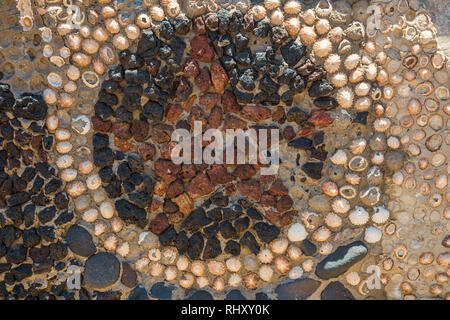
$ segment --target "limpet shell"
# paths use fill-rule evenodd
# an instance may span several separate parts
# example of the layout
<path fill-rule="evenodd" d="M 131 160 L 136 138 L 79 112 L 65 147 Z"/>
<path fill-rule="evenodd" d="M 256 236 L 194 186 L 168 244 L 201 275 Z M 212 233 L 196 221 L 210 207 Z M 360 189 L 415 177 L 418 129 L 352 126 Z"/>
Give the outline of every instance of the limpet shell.
<path fill-rule="evenodd" d="M 87 71 L 82 74 L 82 80 L 85 85 L 90 88 L 95 88 L 99 85 L 100 81 L 100 80 L 97 74 L 91 71 Z"/>
<path fill-rule="evenodd" d="M 49 74 L 48 74 L 47 78 L 48 82 L 52 87 L 59 88 L 61 87 L 63 82 L 62 77 L 58 74 L 54 72 L 53 72 Z"/>
<path fill-rule="evenodd" d="M 53 56 L 51 57 L 50 58 L 50 62 L 54 64 L 56 66 L 60 68 L 64 66 L 65 64 L 65 62 L 63 58 L 59 56 Z"/>

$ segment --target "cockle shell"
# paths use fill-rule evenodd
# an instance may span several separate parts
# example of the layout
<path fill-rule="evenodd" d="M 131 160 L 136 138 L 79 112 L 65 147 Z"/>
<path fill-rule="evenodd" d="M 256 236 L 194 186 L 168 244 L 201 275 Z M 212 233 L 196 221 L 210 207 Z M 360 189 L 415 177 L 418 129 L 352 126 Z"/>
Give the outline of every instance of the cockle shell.
<path fill-rule="evenodd" d="M 369 220 L 369 214 L 363 207 L 359 206 L 358 205 L 349 215 L 349 219 L 351 223 L 358 226 L 366 224 Z"/>
<path fill-rule="evenodd" d="M 388 221 L 390 214 L 390 212 L 382 206 L 378 206 L 373 208 L 374 212 L 371 218 L 374 223 L 379 224 L 383 224 Z"/>

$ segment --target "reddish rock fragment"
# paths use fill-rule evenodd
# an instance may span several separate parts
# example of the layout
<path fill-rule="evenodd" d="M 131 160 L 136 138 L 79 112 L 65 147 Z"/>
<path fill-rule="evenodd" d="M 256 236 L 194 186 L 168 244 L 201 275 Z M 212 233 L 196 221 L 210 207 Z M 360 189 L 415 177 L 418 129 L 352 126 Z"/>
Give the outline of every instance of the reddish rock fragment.
<path fill-rule="evenodd" d="M 219 62 L 213 62 L 210 67 L 211 77 L 212 82 L 217 93 L 224 94 L 225 88 L 227 84 L 229 79 L 227 74 L 225 70 L 221 65 Z"/>
<path fill-rule="evenodd" d="M 202 16 L 199 16 L 195 18 L 193 22 L 193 31 L 198 35 L 206 34 L 206 28 L 204 20 Z"/>
<path fill-rule="evenodd" d="M 281 214 L 279 212 L 271 210 L 268 210 L 265 214 L 265 218 L 270 222 L 274 224 L 275 224 L 280 220 Z"/>
<path fill-rule="evenodd" d="M 166 120 L 170 122 L 176 122 L 183 110 L 181 106 L 177 104 L 168 104 L 166 107 Z"/>
<path fill-rule="evenodd" d="M 261 175 L 259 180 L 262 185 L 266 185 L 273 182 L 276 178 L 275 175 Z"/>
<path fill-rule="evenodd" d="M 295 210 L 290 210 L 292 211 L 285 212 L 285 213 L 281 215 L 280 222 L 280 226 L 283 227 L 289 225 L 293 222 L 293 220 L 297 213 Z"/>
<path fill-rule="evenodd" d="M 233 115 L 229 113 L 228 112 L 225 116 L 224 125 L 224 129 L 247 129 L 247 124 L 244 120 L 240 119 Z"/>
<path fill-rule="evenodd" d="M 152 126 L 151 135 L 152 139 L 158 143 L 162 143 L 171 141 L 171 136 L 174 129 L 171 125 L 167 124 L 156 124 Z"/>
<path fill-rule="evenodd" d="M 271 117 L 271 113 L 269 109 L 265 107 L 259 106 L 244 106 L 242 109 L 242 114 L 244 118 L 254 121 L 262 121 L 267 119 Z"/>
<path fill-rule="evenodd" d="M 156 151 L 155 147 L 151 144 L 147 143 L 144 143 L 139 146 L 138 151 L 141 157 L 144 161 L 148 161 L 152 159 L 153 159 L 154 155 L 155 155 Z"/>
<path fill-rule="evenodd" d="M 186 190 L 190 197 L 195 198 L 197 198 L 208 194 L 214 191 L 214 186 L 211 182 L 208 176 L 204 173 L 200 173 L 190 181 L 186 188 Z"/>
<path fill-rule="evenodd" d="M 211 62 L 214 57 L 214 51 L 212 47 L 210 45 L 207 37 L 203 35 L 200 35 L 195 37 L 190 41 L 190 45 L 191 47 L 190 52 L 191 56 L 203 62 Z"/>
<path fill-rule="evenodd" d="M 281 196 L 288 195 L 288 189 L 286 188 L 281 180 L 282 179 L 276 179 L 272 184 L 270 190 L 269 188 L 269 193 L 275 196 Z"/>
<path fill-rule="evenodd" d="M 185 111 L 189 112 L 189 111 L 197 98 L 197 95 L 193 94 L 195 95 L 191 95 L 183 104 L 183 107 Z"/>
<path fill-rule="evenodd" d="M 210 128 L 219 128 L 222 122 L 223 111 L 222 110 L 220 107 L 217 106 L 213 108 L 210 113 L 207 120 Z"/>
<path fill-rule="evenodd" d="M 166 230 L 169 226 L 169 222 L 167 216 L 163 213 L 159 213 L 149 224 L 149 228 L 154 234 L 159 235 Z"/>
<path fill-rule="evenodd" d="M 275 207 L 277 202 L 276 203 L 276 198 L 272 195 L 268 193 L 264 193 L 261 197 L 261 198 L 260 202 L 261 206 L 266 207 Z"/>
<path fill-rule="evenodd" d="M 241 181 L 237 183 L 237 190 L 249 198 L 256 201 L 259 201 L 261 197 L 261 191 L 259 182 L 258 182 L 254 180 L 244 180 L 246 181 Z"/>
<path fill-rule="evenodd" d="M 155 175 L 162 178 L 166 183 L 170 183 L 176 180 L 176 176 L 179 171 L 180 171 L 181 167 L 180 165 L 176 165 L 171 161 L 158 159 L 160 160 L 155 161 L 154 163 Z"/>
<path fill-rule="evenodd" d="M 222 96 L 222 100 L 221 102 L 226 112 L 232 112 L 236 113 L 240 111 L 240 106 L 235 95 L 232 91 L 228 90 L 226 90 Z"/>
<path fill-rule="evenodd" d="M 177 143 L 172 141 L 167 143 L 162 144 L 160 148 L 161 158 L 168 160 L 171 160 L 172 158 L 172 154 L 171 156 L 172 151 L 177 144 Z"/>
<path fill-rule="evenodd" d="M 38 150 L 41 145 L 42 140 L 42 136 L 40 135 L 36 136 L 33 136 L 30 143 L 33 149 Z"/>
<path fill-rule="evenodd" d="M 197 121 L 201 121 L 202 123 L 202 129 L 203 133 L 206 129 L 206 126 L 207 122 L 206 117 L 204 112 L 200 107 L 196 106 L 195 106 L 193 107 L 192 107 L 191 111 L 188 117 L 188 122 L 192 129 L 193 127 L 194 129 L 194 122 Z"/>
<path fill-rule="evenodd" d="M 169 214 L 168 215 L 169 222 L 172 224 L 176 224 L 182 222 L 184 218 L 183 214 L 180 212 L 179 211 Z"/>
<path fill-rule="evenodd" d="M 167 198 L 171 199 L 176 197 L 184 192 L 184 188 L 183 184 L 181 180 L 177 179 L 169 185 L 167 189 L 166 196 Z"/>
<path fill-rule="evenodd" d="M 284 107 L 280 106 L 278 106 L 272 113 L 272 120 L 276 122 L 282 122 L 279 120 L 282 120 L 285 116 L 285 111 Z"/>
<path fill-rule="evenodd" d="M 208 92 L 211 87 L 212 86 L 210 73 L 208 67 L 207 68 L 206 66 L 202 68 L 199 75 L 195 78 L 195 85 L 199 87 L 201 92 L 204 93 Z"/>
<path fill-rule="evenodd" d="M 112 122 L 110 121 L 103 121 L 99 118 L 98 117 L 94 117 L 91 119 L 93 126 L 93 130 L 98 132 L 102 132 L 106 133 L 110 131 L 112 126 Z"/>
<path fill-rule="evenodd" d="M 288 140 L 292 140 L 296 135 L 295 131 L 292 126 L 288 126 L 284 128 L 282 135 L 283 139 Z"/>
<path fill-rule="evenodd" d="M 131 138 L 132 136 L 130 129 L 130 124 L 126 122 L 117 122 L 112 125 L 112 131 L 115 136 L 126 140 Z"/>
<path fill-rule="evenodd" d="M 327 127 L 335 120 L 331 117 L 330 113 L 323 110 L 316 110 L 312 111 L 308 119 L 309 122 L 317 126 L 323 127 Z"/>
<path fill-rule="evenodd" d="M 283 212 L 289 210 L 293 205 L 293 201 L 289 195 L 285 195 L 280 197 L 277 203 L 277 210 L 281 212 Z"/>
<path fill-rule="evenodd" d="M 136 120 L 137 121 L 133 121 L 131 128 L 131 133 L 134 139 L 138 142 L 144 142 L 146 139 L 148 135 L 149 130 L 149 126 L 147 122 Z"/>
<path fill-rule="evenodd" d="M 149 72 L 152 77 L 156 77 L 156 76 L 158 73 L 161 65 L 161 61 L 157 59 L 152 59 L 148 62 L 145 63 L 147 63 L 147 67 Z"/>
<path fill-rule="evenodd" d="M 242 180 L 246 180 L 249 179 L 256 174 L 256 170 L 255 169 L 252 165 L 248 164 L 237 164 L 235 169 L 232 175 Z"/>
<path fill-rule="evenodd" d="M 212 164 L 210 169 L 207 172 L 208 176 L 210 177 L 211 181 L 214 185 L 223 184 L 225 184 L 233 180 L 233 178 L 231 174 L 229 174 L 225 166 L 221 164 Z"/>
<path fill-rule="evenodd" d="M 200 69 L 197 61 L 193 59 L 187 59 L 183 67 L 183 73 L 187 76 L 194 77 L 194 78 L 198 76 L 200 72 Z"/>
<path fill-rule="evenodd" d="M 120 137 L 114 137 L 114 143 L 121 151 L 126 152 L 133 150 L 135 148 L 135 144 L 127 140 L 119 138 Z"/>
<path fill-rule="evenodd" d="M 196 174 L 195 166 L 191 164 L 182 164 L 181 171 L 180 169 L 179 175 L 181 178 L 186 179 L 192 179 Z"/>
<path fill-rule="evenodd" d="M 298 132 L 301 137 L 305 137 L 309 135 L 315 130 L 315 126 L 311 124 L 307 124 L 299 128 L 299 132 Z"/>
<path fill-rule="evenodd" d="M 191 94 L 193 90 L 192 86 L 188 80 L 188 79 L 184 77 L 180 77 L 176 91 L 176 96 L 180 101 L 184 101 L 188 99 Z"/>
<path fill-rule="evenodd" d="M 160 208 L 162 208 L 163 203 L 159 200 L 155 198 L 153 198 L 149 206 L 148 207 L 148 211 L 151 213 L 157 212 Z"/>
<path fill-rule="evenodd" d="M 207 93 L 199 97 L 199 104 L 203 109 L 208 111 L 212 109 L 218 102 L 220 98 L 220 95 L 216 93 Z"/>
<path fill-rule="evenodd" d="M 163 197 L 166 192 L 167 188 L 167 185 L 165 181 L 161 180 L 162 181 L 157 181 L 155 184 L 153 192 L 155 192 L 153 193 L 159 197 Z"/>
<path fill-rule="evenodd" d="M 174 202 L 178 205 L 179 209 L 180 212 L 186 215 L 190 213 L 194 208 L 194 203 L 192 199 L 190 198 L 188 194 L 184 193 L 173 199 Z"/>

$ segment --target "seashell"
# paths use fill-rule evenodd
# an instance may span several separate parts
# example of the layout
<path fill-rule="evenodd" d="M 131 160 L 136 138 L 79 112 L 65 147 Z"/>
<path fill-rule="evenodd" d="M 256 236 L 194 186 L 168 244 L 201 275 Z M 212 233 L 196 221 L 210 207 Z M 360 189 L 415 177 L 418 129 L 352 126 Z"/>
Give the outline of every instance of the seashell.
<path fill-rule="evenodd" d="M 356 83 L 360 82 L 364 80 L 364 71 L 362 68 L 358 68 L 356 69 L 350 73 L 349 80 L 350 83 Z"/>
<path fill-rule="evenodd" d="M 97 236 L 99 236 L 106 232 L 108 227 L 106 223 L 104 222 L 105 221 L 97 220 L 94 225 L 94 234 Z"/>
<path fill-rule="evenodd" d="M 346 280 L 348 284 L 352 286 L 356 286 L 360 283 L 361 279 L 358 273 L 359 272 L 351 272 L 346 275 Z"/>
<path fill-rule="evenodd" d="M 357 193 L 356 188 L 350 185 L 343 185 L 339 190 L 339 194 L 344 198 L 350 200 L 356 197 Z"/>
<path fill-rule="evenodd" d="M 440 70 L 445 66 L 446 62 L 446 58 L 445 54 L 441 52 L 438 52 L 434 54 L 431 59 L 431 63 L 434 69 L 436 70 Z"/>
<path fill-rule="evenodd" d="M 150 9 L 150 16 L 153 21 L 162 22 L 160 21 L 164 20 L 165 16 L 164 10 L 159 6 L 152 6 Z"/>
<path fill-rule="evenodd" d="M 101 14 L 103 18 L 110 18 L 114 17 L 117 13 L 115 9 L 113 7 L 109 6 L 104 6 L 101 10 Z"/>
<path fill-rule="evenodd" d="M 116 60 L 116 56 L 115 51 L 108 46 L 103 46 L 102 48 L 101 46 L 99 53 L 102 60 L 108 65 L 113 65 Z"/>
<path fill-rule="evenodd" d="M 356 54 L 352 54 L 348 56 L 347 56 L 345 60 L 344 61 L 344 65 L 347 70 L 352 70 L 356 68 L 359 64 L 361 60 L 361 59 L 360 55 Z"/>
<path fill-rule="evenodd" d="M 93 55 L 97 53 L 99 49 L 99 45 L 98 42 L 92 39 L 87 39 L 83 40 L 81 45 L 84 52 L 85 52 L 88 54 Z"/>
<path fill-rule="evenodd" d="M 42 27 L 38 29 L 41 31 L 41 37 L 43 41 L 49 43 L 51 42 L 53 37 L 52 36 L 52 32 L 50 28 L 46 27 Z"/>
<path fill-rule="evenodd" d="M 369 220 L 369 214 L 363 207 L 359 206 L 358 206 L 348 215 L 350 222 L 354 225 L 360 226 L 366 224 Z"/>
<path fill-rule="evenodd" d="M 347 163 L 347 154 L 342 150 L 340 149 L 336 151 L 330 159 L 331 160 L 333 164 L 339 165 L 343 165 Z"/>
<path fill-rule="evenodd" d="M 356 172 L 360 172 L 364 171 L 367 167 L 368 166 L 368 162 L 363 156 L 357 155 L 359 156 L 355 156 L 349 161 L 348 165 L 351 170 Z"/>
<path fill-rule="evenodd" d="M 61 93 L 59 98 L 58 101 L 58 105 L 62 108 L 70 108 L 74 103 L 76 99 L 73 96 L 66 93 Z"/>
<path fill-rule="evenodd" d="M 434 91 L 434 86 L 432 82 L 428 81 L 420 83 L 416 86 L 414 92 L 419 95 L 423 96 L 427 96 L 431 95 Z"/>
<path fill-rule="evenodd" d="M 328 37 L 332 43 L 336 44 L 341 42 L 342 41 L 343 33 L 343 29 L 340 27 L 336 27 L 332 29 L 331 30 L 328 34 Z"/>
<path fill-rule="evenodd" d="M 370 84 L 366 82 L 360 82 L 362 83 L 358 83 L 355 87 L 355 91 L 356 95 L 360 96 L 364 96 L 368 95 L 369 92 L 371 88 Z"/>
<path fill-rule="evenodd" d="M 130 45 L 129 41 L 128 41 L 127 37 L 122 34 L 118 33 L 120 34 L 117 34 L 113 37 L 112 42 L 113 44 L 117 49 L 122 51 L 128 49 L 128 48 Z"/>
<path fill-rule="evenodd" d="M 339 193 L 338 187 L 335 182 L 329 181 L 325 181 L 321 186 L 322 192 L 327 195 L 331 197 L 334 197 L 338 195 Z"/>
<path fill-rule="evenodd" d="M 139 38 L 141 34 L 141 32 L 138 26 L 134 24 L 130 24 L 125 27 L 125 33 L 127 37 L 131 40 L 135 40 Z"/>
<path fill-rule="evenodd" d="M 389 218 L 390 214 L 390 212 L 382 206 L 376 206 L 378 207 L 374 207 L 374 213 L 371 218 L 374 223 L 379 224 L 383 224 L 387 222 Z"/>
<path fill-rule="evenodd" d="M 278 8 L 280 5 L 280 0 L 264 0 L 264 7 L 268 10 L 272 10 Z"/>
<path fill-rule="evenodd" d="M 331 231 L 327 228 L 324 226 L 322 226 L 316 230 L 313 235 L 313 239 L 318 242 L 324 242 L 328 240 L 331 235 Z M 276 261 L 276 258 L 275 259 Z"/>
<path fill-rule="evenodd" d="M 415 67 L 418 61 L 418 57 L 414 55 L 408 55 L 403 59 L 402 64 L 403 66 L 409 69 L 411 69 Z"/>
<path fill-rule="evenodd" d="M 280 9 L 277 9 L 272 12 L 270 19 L 272 25 L 282 25 L 284 21 L 284 15 Z"/>
<path fill-rule="evenodd" d="M 302 267 L 305 272 L 311 272 L 313 270 L 314 266 L 314 261 L 312 259 L 308 259 L 306 260 L 302 263 Z"/>
<path fill-rule="evenodd" d="M 307 10 L 303 12 L 302 17 L 306 24 L 310 25 L 314 24 L 314 23 L 316 19 L 316 15 L 313 9 L 307 9 Z"/>
<path fill-rule="evenodd" d="M 266 17 L 266 13 L 267 13 L 265 8 L 264 7 L 260 5 L 257 5 L 252 8 L 252 10 L 253 16 L 256 22 L 257 21 L 264 19 Z"/>
<path fill-rule="evenodd" d="M 367 206 L 374 206 L 379 201 L 381 196 L 380 191 L 378 187 L 373 186 L 371 187 L 367 187 L 363 189 L 360 193 L 360 199 L 363 204 Z"/>
<path fill-rule="evenodd" d="M 62 81 L 63 83 L 62 77 L 58 74 L 54 72 L 50 72 L 47 77 L 47 82 L 48 80 L 49 85 L 55 88 L 60 88 L 62 85 Z"/>
<path fill-rule="evenodd" d="M 98 75 L 91 71 L 87 71 L 82 74 L 82 80 L 85 85 L 90 88 L 96 88 L 99 84 L 100 80 L 98 76 Z"/>
<path fill-rule="evenodd" d="M 322 35 L 327 33 L 330 29 L 330 25 L 328 20 L 326 19 L 320 19 L 316 22 L 315 27 L 317 34 Z"/>
<path fill-rule="evenodd" d="M 229 271 L 233 272 L 237 272 L 239 271 L 241 267 L 241 263 L 238 258 L 233 257 L 226 260 L 226 266 Z M 200 263 L 203 267 L 203 262 L 202 264 L 199 260 L 198 263 Z M 192 269 L 191 267 L 192 272 L 196 275 L 197 275 Z"/>
<path fill-rule="evenodd" d="M 358 99 L 355 102 L 354 106 L 356 110 L 361 111 L 367 111 L 370 107 L 372 103 L 371 102 L 370 98 L 366 97 L 362 97 Z"/>
<path fill-rule="evenodd" d="M 297 246 L 291 245 L 290 245 L 287 250 L 287 254 L 289 258 L 293 261 L 297 261 L 301 258 L 302 254 L 302 251 Z"/>
<path fill-rule="evenodd" d="M 333 73 L 339 70 L 341 62 L 340 56 L 336 54 L 332 54 L 328 56 L 324 63 L 324 69 L 329 73 Z"/>
<path fill-rule="evenodd" d="M 374 121 L 373 126 L 376 132 L 384 132 L 390 128 L 391 122 L 388 118 L 379 118 Z"/>
<path fill-rule="evenodd" d="M 72 62 L 81 67 L 86 67 L 91 64 L 92 59 L 91 58 L 91 57 L 83 53 L 79 52 L 78 52 L 72 55 Z"/>
<path fill-rule="evenodd" d="M 440 86 L 435 89 L 435 95 L 437 99 L 441 100 L 445 100 L 449 99 L 450 95 L 448 87 L 442 86 Z"/>
<path fill-rule="evenodd" d="M 112 230 L 117 233 L 121 231 L 124 225 L 123 221 L 118 217 L 117 216 L 112 218 L 111 223 Z"/>
<path fill-rule="evenodd" d="M 246 288 L 250 290 L 254 290 L 257 288 L 258 282 L 258 277 L 255 273 L 251 272 L 248 272 L 244 277 L 244 284 Z"/>
<path fill-rule="evenodd" d="M 148 266 L 150 262 L 150 260 L 148 258 L 144 257 L 139 259 L 138 259 L 135 264 L 136 270 L 140 272 L 144 272 Z"/>
<path fill-rule="evenodd" d="M 89 27 L 87 26 L 81 26 L 79 30 L 81 35 L 85 38 L 89 38 L 91 35 L 91 31 Z"/>
<path fill-rule="evenodd" d="M 75 81 L 79 79 L 81 75 L 80 71 L 76 66 L 70 65 L 67 70 L 66 73 L 67 76 L 70 80 Z"/>
<path fill-rule="evenodd" d="M 115 19 L 110 18 L 105 20 L 104 24 L 108 32 L 112 33 L 110 34 L 115 34 L 119 33 L 120 29 L 120 25 L 119 24 Z"/>
<path fill-rule="evenodd" d="M 303 26 L 305 27 L 302 27 L 299 33 L 299 35 L 301 39 L 305 45 L 311 45 L 316 41 L 317 35 L 315 32 L 313 27 Z"/>
<path fill-rule="evenodd" d="M 65 169 L 70 168 L 74 161 L 73 157 L 70 155 L 62 155 L 57 158 L 56 163 L 57 167 L 61 169 Z"/>
<path fill-rule="evenodd" d="M 328 213 L 325 218 L 325 221 L 326 225 L 330 228 L 336 229 L 341 227 L 342 225 L 342 218 L 338 215 L 334 213 Z"/>
<path fill-rule="evenodd" d="M 363 138 L 360 138 L 353 140 L 349 147 L 349 148 L 354 155 L 363 153 L 367 145 L 367 141 Z"/>
<path fill-rule="evenodd" d="M 82 219 L 87 222 L 91 223 L 95 221 L 98 217 L 98 210 L 94 208 L 92 208 L 86 211 L 82 214 Z"/>
<path fill-rule="evenodd" d="M 279 238 L 281 239 L 276 239 L 271 242 L 270 245 L 271 250 L 276 254 L 284 254 L 285 250 L 286 251 L 289 244 L 289 241 L 285 238 Z"/>
<path fill-rule="evenodd" d="M 188 273 L 183 273 L 180 278 L 178 284 L 183 288 L 188 289 L 192 287 L 195 281 L 195 277 L 192 274 Z M 223 279 L 221 277 L 222 281 L 216 280 L 218 279 L 217 277 L 213 282 L 213 283 L 212 287 L 217 291 L 222 291 L 223 289 L 224 283 Z"/>
<path fill-rule="evenodd" d="M 395 223 L 391 222 L 392 223 L 387 224 L 384 229 L 384 232 L 389 236 L 391 236 L 395 234 L 397 228 Z"/>
<path fill-rule="evenodd" d="M 166 7 L 166 12 L 169 17 L 173 18 L 177 17 L 180 13 L 181 12 L 179 4 L 175 1 L 171 1 Z"/>
<path fill-rule="evenodd" d="M 54 64 L 56 66 L 60 68 L 64 66 L 65 64 L 65 62 L 63 58 L 59 56 L 53 56 L 51 57 L 50 58 L 50 62 Z"/>
<path fill-rule="evenodd" d="M 302 241 L 306 238 L 308 234 L 305 229 L 304 226 L 299 223 L 294 223 L 289 229 L 287 234 L 288 238 L 291 242 Z"/>
<path fill-rule="evenodd" d="M 300 13 L 302 7 L 300 3 L 299 2 L 294 0 L 289 0 L 291 1 L 287 1 L 284 5 L 284 11 L 288 14 L 296 15 L 296 14 Z"/>
<path fill-rule="evenodd" d="M 331 13 L 333 9 L 333 8 L 329 0 L 319 0 L 315 8 L 315 12 L 316 12 L 318 16 L 323 17 L 328 17 Z"/>
<path fill-rule="evenodd" d="M 53 52 L 53 47 L 50 45 L 45 45 L 43 49 L 43 55 L 46 57 L 50 57 L 52 56 L 54 51 Z"/>
<path fill-rule="evenodd" d="M 273 255 L 271 251 L 268 249 L 262 249 L 258 254 L 257 256 L 259 261 L 262 263 L 271 263 L 273 259 Z"/>
<path fill-rule="evenodd" d="M 289 272 L 292 266 L 291 265 L 291 264 L 287 258 L 283 256 L 277 256 L 274 260 L 274 265 L 278 272 L 282 274 L 285 274 Z"/>
<path fill-rule="evenodd" d="M 344 39 L 339 43 L 338 48 L 338 53 L 341 55 L 345 55 L 351 52 L 352 48 L 350 41 L 346 39 Z"/>
<path fill-rule="evenodd" d="M 300 20 L 296 17 L 289 17 L 289 18 L 285 20 L 284 24 L 285 28 L 290 36 L 296 36 L 299 34 L 301 26 Z"/>
<path fill-rule="evenodd" d="M 73 29 L 72 25 L 66 23 L 62 23 L 57 26 L 57 31 L 60 36 L 63 37 L 71 32 Z"/>
<path fill-rule="evenodd" d="M 343 198 L 339 198 L 341 197 L 334 199 L 332 203 L 332 208 L 334 211 L 335 212 L 339 214 L 343 214 L 347 213 L 350 209 L 350 204 L 348 200 Z"/>
<path fill-rule="evenodd" d="M 45 102 L 50 105 L 56 103 L 57 99 L 57 92 L 49 88 L 48 88 L 44 90 L 42 95 Z M 49 118 L 47 118 L 47 127 L 49 130 L 53 130 L 49 128 Z M 57 123 L 56 126 L 57 128 Z"/>
<path fill-rule="evenodd" d="M 107 70 L 105 65 L 102 61 L 102 60 L 98 58 L 94 58 L 92 62 L 92 65 L 94 72 L 98 74 L 98 75 L 102 75 L 106 73 Z"/>
<path fill-rule="evenodd" d="M 81 47 L 82 38 L 81 38 L 80 34 L 76 33 L 72 33 L 74 34 L 70 34 L 64 39 L 66 40 L 65 42 L 67 46 L 71 49 L 75 51 L 80 49 Z"/>
<path fill-rule="evenodd" d="M 55 138 L 59 141 L 65 141 L 70 139 L 71 137 L 71 132 L 69 130 L 65 129 L 57 129 L 55 133 Z"/>
<path fill-rule="evenodd" d="M 193 261 L 191 264 L 191 271 L 194 275 L 200 277 L 201 275 L 202 277 L 204 273 L 206 268 L 203 262 L 199 261 Z M 231 259 L 233 259 L 232 257 Z"/>
<path fill-rule="evenodd" d="M 84 183 L 80 181 L 74 181 L 67 185 L 66 190 L 69 195 L 73 197 L 77 197 L 81 195 L 86 191 L 86 187 Z"/>
<path fill-rule="evenodd" d="M 90 131 L 91 127 L 91 123 L 89 119 L 86 115 L 80 115 L 72 119 L 72 128 L 79 134 L 84 135 L 88 133 Z"/>
<path fill-rule="evenodd" d="M 78 167 L 78 171 L 83 174 L 89 174 L 94 168 L 94 166 L 92 162 L 88 160 L 80 163 Z"/>
<path fill-rule="evenodd" d="M 334 87 L 339 88 L 344 87 L 348 82 L 347 75 L 344 73 L 340 72 L 331 76 L 331 82 Z M 353 95 L 353 92 L 352 93 Z"/>
<path fill-rule="evenodd" d="M 316 41 L 313 46 L 313 50 L 316 56 L 319 57 L 324 57 L 328 56 L 332 49 L 332 44 L 330 40 L 326 38 L 322 38 L 322 39 Z"/>
<path fill-rule="evenodd" d="M 136 25 L 140 27 L 141 28 L 146 29 L 150 27 L 151 25 L 151 20 L 150 16 L 144 13 L 142 13 L 138 15 L 136 19 Z"/>
<path fill-rule="evenodd" d="M 224 274 L 226 271 L 225 265 L 221 262 L 216 261 L 212 260 L 213 261 L 208 262 L 207 268 L 208 266 L 208 271 L 213 275 L 219 276 Z"/>
<path fill-rule="evenodd" d="M 289 275 L 288 275 L 291 280 L 292 278 L 292 280 L 301 278 L 303 274 L 303 269 L 299 266 L 295 266 L 290 270 Z"/>
<path fill-rule="evenodd" d="M 74 169 L 64 169 L 61 173 L 61 179 L 66 182 L 70 182 L 75 180 L 77 176 L 77 171 Z"/>
<path fill-rule="evenodd" d="M 367 80 L 374 81 L 377 77 L 378 73 L 378 69 L 375 63 L 372 63 L 365 67 L 365 76 Z"/>
<path fill-rule="evenodd" d="M 368 226 L 370 227 L 366 228 L 364 236 L 364 240 L 368 243 L 375 243 L 381 240 L 382 234 L 381 230 L 380 230 L 377 228 L 372 226 Z"/>
<path fill-rule="evenodd" d="M 428 30 L 424 30 L 419 33 L 419 40 L 422 45 L 425 44 L 427 44 L 434 40 L 434 35 L 432 31 Z"/>
<path fill-rule="evenodd" d="M 267 265 L 263 265 L 259 270 L 259 276 L 263 281 L 270 282 L 272 278 L 274 272 L 272 268 L 271 267 Z"/>

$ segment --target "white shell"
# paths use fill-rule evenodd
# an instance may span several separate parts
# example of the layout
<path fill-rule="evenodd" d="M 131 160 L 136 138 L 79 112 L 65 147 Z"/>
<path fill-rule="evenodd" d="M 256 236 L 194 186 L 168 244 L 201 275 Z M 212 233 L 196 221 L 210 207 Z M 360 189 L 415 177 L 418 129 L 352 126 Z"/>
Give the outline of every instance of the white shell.
<path fill-rule="evenodd" d="M 382 236 L 382 231 L 375 227 L 371 226 L 365 230 L 364 240 L 368 243 L 374 243 L 379 242 Z"/>
<path fill-rule="evenodd" d="M 84 135 L 88 133 L 90 131 L 91 127 L 91 123 L 89 119 L 86 115 L 80 115 L 78 116 L 72 120 L 72 128 L 78 133 L 82 135 Z"/>
<path fill-rule="evenodd" d="M 59 88 L 62 86 L 63 81 L 61 76 L 56 73 L 52 72 L 53 73 L 48 74 L 47 78 L 48 82 L 52 87 Z"/>
<path fill-rule="evenodd" d="M 289 278 L 292 279 L 297 279 L 302 277 L 303 273 L 303 268 L 302 270 L 301 266 L 296 266 L 292 268 L 289 273 Z"/>
<path fill-rule="evenodd" d="M 331 160 L 333 164 L 339 165 L 343 165 L 347 163 L 347 155 L 344 150 L 338 149 L 330 159 Z"/>
<path fill-rule="evenodd" d="M 289 228 L 288 233 L 288 237 L 291 242 L 301 241 L 305 239 L 306 238 L 308 234 L 305 229 L 304 226 L 299 223 L 295 223 Z"/>
<path fill-rule="evenodd" d="M 369 214 L 363 207 L 359 206 L 355 208 L 349 215 L 350 222 L 354 225 L 362 225 L 366 224 L 369 220 Z"/>
<path fill-rule="evenodd" d="M 378 206 L 373 208 L 374 209 L 374 213 L 371 218 L 372 218 L 372 221 L 377 224 L 381 224 L 385 223 L 389 219 L 390 213 L 387 209 L 382 206 Z"/>

